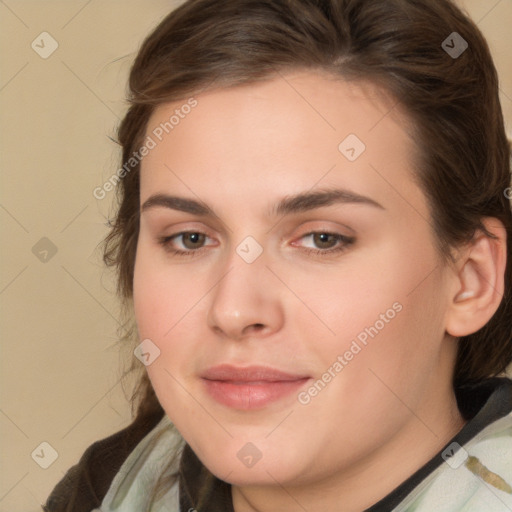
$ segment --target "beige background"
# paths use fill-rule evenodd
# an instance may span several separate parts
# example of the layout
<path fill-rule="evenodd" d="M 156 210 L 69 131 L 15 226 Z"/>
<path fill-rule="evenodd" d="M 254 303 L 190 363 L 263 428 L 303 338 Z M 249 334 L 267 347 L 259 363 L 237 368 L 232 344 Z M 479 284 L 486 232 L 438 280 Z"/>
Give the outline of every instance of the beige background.
<path fill-rule="evenodd" d="M 113 193 L 100 202 L 91 193 L 118 169 L 119 150 L 109 139 L 125 109 L 123 98 L 129 65 L 142 39 L 176 2 L 160 0 L 112 0 L 52 1 L 0 0 L 0 40 L 2 55 L 0 70 L 1 148 L 2 184 L 0 200 L 3 256 L 0 272 L 0 296 L 2 307 L 1 399 L 0 404 L 0 512 L 38 512 L 49 491 L 91 443 L 124 427 L 130 422 L 130 411 L 119 382 L 121 369 L 118 350 L 115 345 L 118 312 L 111 277 L 103 268 L 97 246 L 107 231 L 105 226 Z M 508 134 L 512 135 L 512 70 L 510 64 L 512 0 L 467 0 L 463 3 L 487 36 L 501 75 L 502 102 L 508 119 Z M 47 60 L 40 57 L 30 46 L 44 30 L 58 42 L 58 48 Z M 48 469 L 42 469 L 30 456 L 45 441 L 58 452 L 58 457 Z M 31 250 L 42 237 L 50 239 L 58 251 L 42 263 Z"/>

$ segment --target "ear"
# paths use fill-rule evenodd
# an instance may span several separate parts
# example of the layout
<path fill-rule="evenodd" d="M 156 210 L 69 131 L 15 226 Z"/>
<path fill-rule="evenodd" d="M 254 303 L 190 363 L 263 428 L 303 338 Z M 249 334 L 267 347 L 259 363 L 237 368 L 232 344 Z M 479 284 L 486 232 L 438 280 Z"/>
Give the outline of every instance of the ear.
<path fill-rule="evenodd" d="M 446 330 L 451 336 L 458 337 L 470 335 L 486 325 L 497 310 L 503 297 L 504 291 L 504 280 L 507 254 L 506 243 L 507 236 L 505 226 L 497 218 L 485 218 L 483 222 L 484 226 L 496 238 L 491 238 L 480 230 L 476 233 L 471 242 L 460 249 L 454 272 L 454 293 L 447 312 Z"/>

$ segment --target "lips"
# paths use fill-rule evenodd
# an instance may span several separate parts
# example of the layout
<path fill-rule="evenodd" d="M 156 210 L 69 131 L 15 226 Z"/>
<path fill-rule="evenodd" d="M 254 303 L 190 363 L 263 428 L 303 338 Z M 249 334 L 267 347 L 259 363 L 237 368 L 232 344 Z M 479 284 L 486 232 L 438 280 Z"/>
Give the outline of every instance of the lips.
<path fill-rule="evenodd" d="M 229 407 L 242 410 L 260 409 L 274 402 L 283 399 L 299 389 L 310 377 L 303 374 L 293 374 L 269 367 L 261 366 L 238 367 L 225 364 L 206 369 L 201 375 L 204 384 L 209 395 L 218 402 Z"/>

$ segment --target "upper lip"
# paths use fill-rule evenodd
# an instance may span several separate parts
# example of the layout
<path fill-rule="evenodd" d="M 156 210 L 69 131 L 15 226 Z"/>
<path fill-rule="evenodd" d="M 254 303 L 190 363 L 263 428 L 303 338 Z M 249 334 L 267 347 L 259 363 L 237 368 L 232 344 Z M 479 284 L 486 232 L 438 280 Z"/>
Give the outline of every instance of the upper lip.
<path fill-rule="evenodd" d="M 295 381 L 307 378 L 309 376 L 302 374 L 293 374 L 269 367 L 255 365 L 243 367 L 226 364 L 223 364 L 206 369 L 201 375 L 203 379 L 219 381 L 248 382 L 258 382 L 265 381 L 269 382 L 288 381 Z"/>

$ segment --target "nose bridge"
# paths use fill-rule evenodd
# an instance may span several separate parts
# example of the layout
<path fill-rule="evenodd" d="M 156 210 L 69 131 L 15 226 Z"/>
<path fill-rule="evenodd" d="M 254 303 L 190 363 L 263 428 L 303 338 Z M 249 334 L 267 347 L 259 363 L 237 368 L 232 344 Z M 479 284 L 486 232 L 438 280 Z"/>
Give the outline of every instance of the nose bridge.
<path fill-rule="evenodd" d="M 238 339 L 249 333 L 253 335 L 257 332 L 261 335 L 270 333 L 280 328 L 283 321 L 283 311 L 276 288 L 269 281 L 270 273 L 266 267 L 267 258 L 261 246 L 256 246 L 254 239 L 244 239 L 230 254 L 226 262 L 224 274 L 212 292 L 208 315 L 208 322 L 210 327 L 233 339 Z"/>

